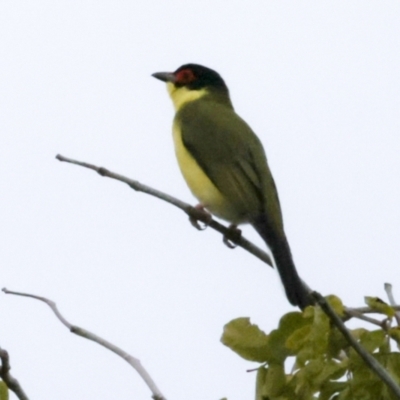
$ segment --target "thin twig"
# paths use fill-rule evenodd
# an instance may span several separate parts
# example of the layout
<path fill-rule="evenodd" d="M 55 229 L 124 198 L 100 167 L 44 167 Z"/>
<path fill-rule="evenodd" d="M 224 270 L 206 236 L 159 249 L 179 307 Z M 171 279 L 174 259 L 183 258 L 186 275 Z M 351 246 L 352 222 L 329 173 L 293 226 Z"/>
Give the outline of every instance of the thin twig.
<path fill-rule="evenodd" d="M 370 323 L 378 326 L 382 328 L 384 327 L 384 321 L 381 321 L 377 319 L 369 317 L 364 315 L 360 312 L 358 310 L 345 307 L 344 309 L 345 311 L 346 316 L 350 318 L 356 318 Z"/>
<path fill-rule="evenodd" d="M 387 294 L 389 300 L 389 304 L 393 307 L 394 306 L 396 306 L 396 301 L 395 301 L 392 289 L 392 285 L 389 283 L 385 283 L 384 286 L 384 288 Z M 394 315 L 398 326 L 400 326 L 400 314 L 399 312 L 395 312 Z"/>
<path fill-rule="evenodd" d="M 376 359 L 363 348 L 351 334 L 344 324 L 340 317 L 338 316 L 330 305 L 322 295 L 315 291 L 311 293 L 311 294 L 323 311 L 324 311 L 334 324 L 340 331 L 353 349 L 357 352 L 371 370 L 390 388 L 398 399 L 400 399 L 400 388 L 392 377 L 379 363 Z"/>
<path fill-rule="evenodd" d="M 21 400 L 29 400 L 27 396 L 18 381 L 18 380 L 13 377 L 10 372 L 11 367 L 10 364 L 8 352 L 0 347 L 0 356 L 1 362 L 0 373 L 0 377 L 11 391 L 13 391 L 17 397 Z"/>
<path fill-rule="evenodd" d="M 175 206 L 185 212 L 189 217 L 202 222 L 223 235 L 240 247 L 241 247 L 270 266 L 273 266 L 270 256 L 264 251 L 249 241 L 241 235 L 238 237 L 232 237 L 232 231 L 215 220 L 210 218 L 209 214 L 190 205 L 174 197 L 150 187 L 139 182 L 108 170 L 108 169 L 84 162 L 79 161 L 59 155 L 55 157 L 60 161 L 69 163 L 93 170 L 102 176 L 117 180 L 125 183 L 135 190 L 141 192 L 148 194 Z"/>
<path fill-rule="evenodd" d="M 149 374 L 141 364 L 140 360 L 132 356 L 120 348 L 100 337 L 91 332 L 77 326 L 73 325 L 66 320 L 59 311 L 55 302 L 44 297 L 31 294 L 13 291 L 3 288 L 2 291 L 7 294 L 9 294 L 27 297 L 42 301 L 48 305 L 62 324 L 66 326 L 72 333 L 97 343 L 121 357 L 131 365 L 143 379 L 151 391 L 153 400 L 167 400 L 165 398 Z"/>

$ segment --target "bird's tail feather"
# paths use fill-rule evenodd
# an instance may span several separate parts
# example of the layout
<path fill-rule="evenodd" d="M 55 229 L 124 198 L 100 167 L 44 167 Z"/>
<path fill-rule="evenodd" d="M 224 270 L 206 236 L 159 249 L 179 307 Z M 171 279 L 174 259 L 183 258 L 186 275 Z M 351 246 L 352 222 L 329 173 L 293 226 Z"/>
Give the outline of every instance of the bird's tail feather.
<path fill-rule="evenodd" d="M 295 267 L 288 242 L 284 234 L 282 235 L 278 235 L 275 229 L 271 229 L 271 225 L 268 219 L 265 215 L 262 215 L 252 221 L 252 225 L 264 240 L 271 251 L 288 299 L 291 304 L 298 306 L 303 309 L 312 303 L 308 290 L 300 278 Z"/>

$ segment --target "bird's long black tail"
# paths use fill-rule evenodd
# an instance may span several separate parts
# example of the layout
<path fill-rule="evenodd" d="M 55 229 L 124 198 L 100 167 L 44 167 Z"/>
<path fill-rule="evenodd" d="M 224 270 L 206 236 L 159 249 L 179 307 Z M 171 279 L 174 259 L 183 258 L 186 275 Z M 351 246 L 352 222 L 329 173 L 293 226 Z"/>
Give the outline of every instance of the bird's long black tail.
<path fill-rule="evenodd" d="M 265 215 L 261 215 L 252 221 L 252 225 L 264 240 L 271 251 L 288 299 L 291 304 L 298 306 L 302 309 L 311 304 L 312 302 L 309 292 L 300 278 L 295 267 L 288 242 L 284 234 L 280 235 L 277 234 L 275 229 L 271 229 L 271 225 L 268 219 Z"/>

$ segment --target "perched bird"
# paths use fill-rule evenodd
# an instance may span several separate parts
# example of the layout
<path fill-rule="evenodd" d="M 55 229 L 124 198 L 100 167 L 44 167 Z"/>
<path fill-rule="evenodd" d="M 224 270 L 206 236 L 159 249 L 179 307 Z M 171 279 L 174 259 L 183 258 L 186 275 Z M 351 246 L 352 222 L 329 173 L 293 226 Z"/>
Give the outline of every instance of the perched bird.
<path fill-rule="evenodd" d="M 261 142 L 246 122 L 234 111 L 227 86 L 222 78 L 216 71 L 197 64 L 185 64 L 172 73 L 164 72 L 153 73 L 153 77 L 165 82 L 176 112 L 173 123 L 173 135 L 176 155 L 182 174 L 194 196 L 200 201 L 200 205 L 216 216 L 229 222 L 234 226 L 244 223 L 250 223 L 265 241 L 272 254 L 288 299 L 292 305 L 297 305 L 302 309 L 311 303 L 308 291 L 304 286 L 296 270 L 284 230 L 281 210 L 276 187 Z"/>

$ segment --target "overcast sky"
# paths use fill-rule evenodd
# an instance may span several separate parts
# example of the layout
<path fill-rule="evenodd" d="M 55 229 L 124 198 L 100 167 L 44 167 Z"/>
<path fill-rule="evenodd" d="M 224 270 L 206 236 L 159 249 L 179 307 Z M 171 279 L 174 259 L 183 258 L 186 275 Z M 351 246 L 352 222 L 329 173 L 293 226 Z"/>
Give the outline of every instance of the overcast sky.
<path fill-rule="evenodd" d="M 384 297 L 383 282 L 394 283 L 396 296 L 400 300 L 400 139 L 400 5 L 399 1 L 181 1 L 31 1 L 5 0 L 0 3 L 0 233 L 1 287 L 38 294 L 55 300 L 67 319 L 108 339 L 140 359 L 168 399 L 252 399 L 256 374 L 245 371 L 258 365 L 242 360 L 219 342 L 224 323 L 245 315 L 267 332 L 276 327 L 280 317 L 291 310 L 276 273 L 241 249 L 230 250 L 223 245 L 220 236 L 211 230 L 196 232 L 181 211 L 85 169 L 55 161 L 56 153 L 101 165 L 195 204 L 178 170 L 171 137 L 172 105 L 163 84 L 150 76 L 152 72 L 173 70 L 187 62 L 200 63 L 217 70 L 227 81 L 236 111 L 251 125 L 264 144 L 279 192 L 288 237 L 299 273 L 309 285 L 325 294 L 335 293 L 349 306 L 362 306 L 364 294 Z M 124 361 L 94 344 L 70 334 L 41 302 L 4 295 L 0 295 L 0 345 L 9 351 L 14 373 L 32 399 L 150 399 L 149 389 Z M 245 236 L 264 246 L 250 227 L 243 227 Z"/>

